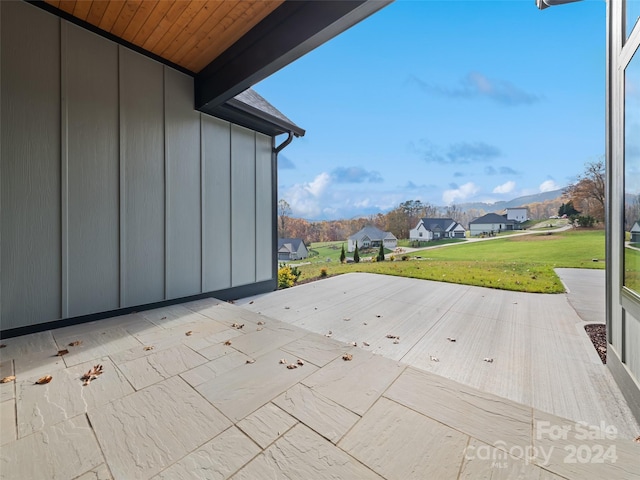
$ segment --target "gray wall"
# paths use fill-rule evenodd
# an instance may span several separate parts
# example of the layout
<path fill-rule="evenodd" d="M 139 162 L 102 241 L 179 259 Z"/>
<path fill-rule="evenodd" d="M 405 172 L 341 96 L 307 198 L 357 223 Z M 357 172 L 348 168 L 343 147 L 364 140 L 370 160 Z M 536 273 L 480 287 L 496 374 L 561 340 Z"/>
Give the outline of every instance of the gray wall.
<path fill-rule="evenodd" d="M 0 325 L 3 330 L 241 286 L 273 279 L 274 253 L 273 247 L 272 138 L 194 111 L 192 78 L 23 2 L 0 2 L 0 91 L 1 97 L 0 136 Z"/>

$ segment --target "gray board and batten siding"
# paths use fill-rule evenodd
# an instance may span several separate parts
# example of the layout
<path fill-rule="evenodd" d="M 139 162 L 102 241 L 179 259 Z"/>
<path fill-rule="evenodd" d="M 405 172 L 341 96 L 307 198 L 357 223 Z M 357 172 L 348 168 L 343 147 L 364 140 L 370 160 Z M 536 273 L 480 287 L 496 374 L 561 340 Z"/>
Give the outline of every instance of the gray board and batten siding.
<path fill-rule="evenodd" d="M 0 2 L 1 61 L 0 235 L 0 325 L 2 331 L 105 312 L 252 285 L 265 289 L 275 289 L 274 204 L 275 157 L 272 137 L 193 110 L 193 78 L 24 2 Z"/>

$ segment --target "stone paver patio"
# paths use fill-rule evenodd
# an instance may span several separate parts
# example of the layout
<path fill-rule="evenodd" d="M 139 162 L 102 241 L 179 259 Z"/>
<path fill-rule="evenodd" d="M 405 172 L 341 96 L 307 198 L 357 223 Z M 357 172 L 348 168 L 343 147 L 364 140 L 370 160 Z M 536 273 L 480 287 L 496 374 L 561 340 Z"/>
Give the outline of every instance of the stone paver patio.
<path fill-rule="evenodd" d="M 532 329 L 527 320 L 529 315 L 558 315 L 557 311 L 504 292 L 425 282 L 416 287 L 396 278 L 387 285 L 395 301 L 381 301 L 378 276 L 348 275 L 242 301 L 242 306 L 208 299 L 5 340 L 0 351 L 1 376 L 16 375 L 16 381 L 0 385 L 0 479 L 272 479 L 421 479 L 530 478 L 535 479 L 640 478 L 640 445 L 632 440 L 638 424 L 618 425 L 628 420 L 622 404 L 614 404 L 618 417 L 588 426 L 554 415 L 569 399 L 544 404 L 555 408 L 538 408 L 539 399 L 556 395 L 547 364 L 542 365 L 535 384 L 523 384 L 517 371 L 524 363 L 507 364 L 503 355 L 535 356 L 540 348 L 529 340 Z M 575 339 L 577 330 L 560 322 L 553 334 L 551 321 L 541 319 L 539 327 L 556 347 L 565 347 L 568 381 L 584 360 L 574 353 L 589 345 Z M 467 382 L 453 380 L 454 357 L 468 358 Z M 98 363 L 105 372 L 85 387 L 80 377 Z M 480 341 L 469 341 L 469 332 L 479 338 L 488 333 L 497 342 L 491 353 Z M 520 403 L 490 390 L 523 391 Z M 34 384 L 44 374 L 54 377 L 47 385 Z M 604 398 L 620 401 L 613 386 Z M 323 326 L 311 320 L 321 312 L 325 315 Z M 280 360 L 294 365 L 299 358 L 304 364 L 289 370 Z M 385 337 L 389 332 L 402 337 L 398 344 Z M 359 333 L 368 326 L 368 347 Z M 487 354 L 496 356 L 492 364 L 481 359 Z M 448 317 L 452 328 L 438 329 Z M 354 356 L 349 362 L 342 359 L 345 352 Z M 421 341 L 431 342 L 412 352 Z M 503 334 L 515 339 L 504 343 Z M 69 354 L 55 356 L 63 348 Z M 358 341 L 357 347 L 344 342 Z"/>

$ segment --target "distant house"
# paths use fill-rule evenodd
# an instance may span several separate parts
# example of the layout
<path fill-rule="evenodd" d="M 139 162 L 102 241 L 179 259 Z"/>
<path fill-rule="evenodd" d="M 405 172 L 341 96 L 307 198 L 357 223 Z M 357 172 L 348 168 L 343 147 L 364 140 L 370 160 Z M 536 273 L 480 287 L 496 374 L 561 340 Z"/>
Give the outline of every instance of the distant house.
<path fill-rule="evenodd" d="M 529 212 L 527 207 L 519 207 L 515 208 L 506 208 L 506 216 L 507 220 L 513 220 L 520 223 L 527 221 L 529 217 Z"/>
<path fill-rule="evenodd" d="M 489 213 L 470 222 L 469 226 L 470 236 L 476 236 L 484 234 L 492 234 L 499 233 L 503 231 L 514 230 L 517 223 L 515 220 L 509 220 L 506 215 L 501 215 L 494 213 Z"/>
<path fill-rule="evenodd" d="M 278 260 L 300 260 L 308 257 L 308 250 L 302 239 L 296 238 L 280 238 L 278 241 Z"/>
<path fill-rule="evenodd" d="M 386 248 L 392 250 L 397 247 L 397 238 L 392 233 L 383 231 L 373 226 L 365 226 L 363 229 L 348 238 L 348 252 L 354 252 L 357 243 L 359 249 L 366 248 L 371 248 L 378 247 L 382 244 Z"/>
<path fill-rule="evenodd" d="M 421 218 L 415 228 L 410 230 L 410 240 L 415 241 L 428 241 L 437 240 L 445 238 L 465 238 L 465 229 L 462 225 L 450 218 Z"/>
<path fill-rule="evenodd" d="M 630 231 L 631 236 L 630 241 L 630 243 L 640 243 L 640 226 L 638 222 L 639 221 L 636 221 Z"/>

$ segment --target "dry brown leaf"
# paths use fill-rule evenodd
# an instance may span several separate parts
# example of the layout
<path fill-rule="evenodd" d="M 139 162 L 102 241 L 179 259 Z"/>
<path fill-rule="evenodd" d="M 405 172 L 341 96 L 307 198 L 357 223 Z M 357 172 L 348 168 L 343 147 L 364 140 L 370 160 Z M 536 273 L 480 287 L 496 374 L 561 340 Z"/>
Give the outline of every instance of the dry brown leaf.
<path fill-rule="evenodd" d="M 288 366 L 287 364 L 287 369 L 296 369 L 297 367 L 297 365 L 295 364 L 289 364 Z"/>
<path fill-rule="evenodd" d="M 247 361 L 246 359 L 246 364 L 251 364 L 255 363 L 255 360 L 253 359 L 248 359 Z"/>
<path fill-rule="evenodd" d="M 188 331 L 186 332 L 185 333 L 186 336 L 191 336 L 193 333 L 193 331 Z"/>
<path fill-rule="evenodd" d="M 259 321 L 258 320 L 257 325 L 265 325 L 265 322 L 263 321 Z"/>
<path fill-rule="evenodd" d="M 0 348 L 6 348 L 6 344 L 0 344 Z"/>
<path fill-rule="evenodd" d="M 46 375 L 37 380 L 35 383 L 36 384 L 42 385 L 43 384 L 47 384 L 52 381 L 52 376 L 50 375 Z"/>
<path fill-rule="evenodd" d="M 393 344 L 398 344 L 400 343 L 399 339 L 395 339 L 393 342 Z"/>
<path fill-rule="evenodd" d="M 430 360 L 434 362 L 439 362 L 439 359 L 436 357 L 432 355 L 430 355 Z"/>
<path fill-rule="evenodd" d="M 229 340 L 228 340 L 224 342 L 225 347 L 226 346 L 229 346 L 233 343 Z"/>
<path fill-rule="evenodd" d="M 369 346 L 371 345 L 367 342 L 363 342 L 363 345 L 368 347 Z"/>
<path fill-rule="evenodd" d="M 227 303 L 231 304 L 235 304 L 235 300 L 228 300 Z"/>
<path fill-rule="evenodd" d="M 254 301 L 250 301 L 249 303 L 250 305 L 254 303 Z"/>
<path fill-rule="evenodd" d="M 87 385 L 93 380 L 103 373 L 103 367 L 101 364 L 97 364 L 99 365 L 96 365 L 81 377 L 81 380 L 84 380 L 83 386 Z"/>
<path fill-rule="evenodd" d="M 324 336 L 327 337 L 331 337 L 329 336 L 333 335 L 333 333 L 330 329 L 329 332 L 330 333 L 325 333 Z"/>
<path fill-rule="evenodd" d="M 343 320 L 344 321 L 349 321 L 352 319 L 348 317 L 344 317 Z"/>
<path fill-rule="evenodd" d="M 387 333 L 386 338 L 391 339 L 399 339 L 399 337 L 391 334 L 388 334 Z"/>
<path fill-rule="evenodd" d="M 234 322 L 231 326 L 232 328 L 241 329 L 244 327 L 244 324 L 239 324 Z"/>
<path fill-rule="evenodd" d="M 68 346 L 78 346 L 82 344 L 82 342 L 81 340 L 78 340 L 74 341 L 68 344 Z"/>
<path fill-rule="evenodd" d="M 145 351 L 149 351 L 154 349 L 154 346 L 146 346 L 142 349 Z"/>
<path fill-rule="evenodd" d="M 494 359 L 492 358 L 486 357 L 488 358 L 484 358 L 484 361 L 489 363 L 493 363 Z"/>
<path fill-rule="evenodd" d="M 61 356 L 65 355 L 69 353 L 68 349 L 62 349 L 64 350 L 59 350 L 56 355 L 57 356 Z"/>
<path fill-rule="evenodd" d="M 262 331 L 263 329 L 263 327 L 257 327 L 256 331 Z"/>
<path fill-rule="evenodd" d="M 301 359 L 297 359 L 297 365 L 302 366 L 304 365 L 304 361 Z"/>
<path fill-rule="evenodd" d="M 342 357 L 343 360 L 347 361 L 351 361 L 353 359 L 353 355 L 348 353 L 345 353 Z"/>
<path fill-rule="evenodd" d="M 282 358 L 284 359 L 280 359 L 279 362 L 281 364 L 286 364 L 288 363 L 286 359 Z"/>
<path fill-rule="evenodd" d="M 640 443 L 640 436 L 639 436 L 634 439 L 634 440 L 636 443 Z"/>
<path fill-rule="evenodd" d="M 377 318 L 381 318 L 382 316 L 383 315 L 378 315 L 380 314 L 376 315 Z"/>
<path fill-rule="evenodd" d="M 12 375 L 10 376 L 5 377 L 0 380 L 0 383 L 8 383 L 15 380 L 16 378 L 17 377 Z"/>
<path fill-rule="evenodd" d="M 456 342 L 456 338 L 451 337 L 447 337 L 447 340 L 450 342 Z"/>
<path fill-rule="evenodd" d="M 165 317 L 162 317 L 161 320 L 163 320 L 167 319 L 166 315 Z"/>
<path fill-rule="evenodd" d="M 352 346 L 357 347 L 357 342 L 353 341 L 355 342 L 350 342 L 350 346 L 351 344 Z"/>

